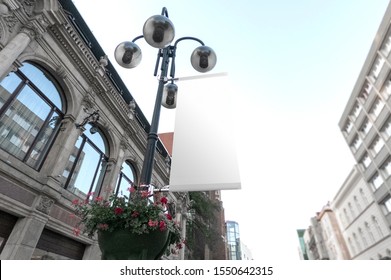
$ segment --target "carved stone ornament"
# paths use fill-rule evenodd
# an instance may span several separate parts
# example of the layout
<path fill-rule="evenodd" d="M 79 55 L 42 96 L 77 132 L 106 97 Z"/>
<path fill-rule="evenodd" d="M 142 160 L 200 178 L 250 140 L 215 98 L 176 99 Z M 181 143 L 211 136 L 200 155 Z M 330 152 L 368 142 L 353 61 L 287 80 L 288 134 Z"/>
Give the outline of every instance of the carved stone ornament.
<path fill-rule="evenodd" d="M 54 204 L 54 200 L 53 200 L 46 196 L 42 196 L 40 200 L 38 205 L 36 207 L 37 210 L 45 214 L 49 214 L 50 211 L 53 204 Z"/>
<path fill-rule="evenodd" d="M 9 33 L 13 33 L 15 27 L 18 22 L 18 20 L 15 16 L 11 14 L 12 15 L 2 15 L 2 18 L 4 21 Z"/>
<path fill-rule="evenodd" d="M 21 0 L 23 7 L 23 8 L 26 14 L 30 17 L 33 15 L 34 7 L 35 9 L 36 0 L 23 0 L 22 2 Z"/>

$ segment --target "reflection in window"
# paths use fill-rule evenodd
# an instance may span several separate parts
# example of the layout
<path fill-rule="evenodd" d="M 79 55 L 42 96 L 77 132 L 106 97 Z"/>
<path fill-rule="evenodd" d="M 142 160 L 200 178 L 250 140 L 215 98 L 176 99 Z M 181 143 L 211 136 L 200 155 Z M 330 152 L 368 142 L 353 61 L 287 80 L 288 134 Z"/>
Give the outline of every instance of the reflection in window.
<path fill-rule="evenodd" d="M 69 158 L 68 163 L 62 175 L 65 182 L 65 188 L 77 194 L 84 196 L 94 192 L 97 196 L 100 191 L 101 184 L 103 180 L 107 165 L 106 146 L 104 140 L 99 133 L 90 134 L 91 125 L 87 124 L 85 127 L 86 129 L 83 135 L 79 136 L 72 153 Z"/>
<path fill-rule="evenodd" d="M 26 63 L 15 73 L 11 73 L 0 82 L 0 98 L 1 102 L 0 113 L 0 148 L 6 151 L 36 169 L 39 169 L 58 130 L 63 116 L 63 107 L 59 91 L 49 76 L 33 65 Z"/>
<path fill-rule="evenodd" d="M 135 175 L 134 168 L 130 163 L 126 162 L 125 161 L 121 168 L 121 172 L 120 173 L 115 191 L 116 196 L 117 195 L 128 195 L 128 188 L 134 184 L 135 179 Z"/>

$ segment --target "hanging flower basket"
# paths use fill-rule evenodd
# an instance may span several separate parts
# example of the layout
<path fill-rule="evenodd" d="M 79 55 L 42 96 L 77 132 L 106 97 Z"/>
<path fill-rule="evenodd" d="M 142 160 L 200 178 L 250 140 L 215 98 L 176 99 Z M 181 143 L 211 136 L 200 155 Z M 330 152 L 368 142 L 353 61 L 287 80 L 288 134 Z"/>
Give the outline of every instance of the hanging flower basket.
<path fill-rule="evenodd" d="M 112 232 L 106 231 L 98 231 L 98 241 L 102 254 L 102 260 L 153 260 L 160 259 L 165 252 L 169 244 L 169 230 L 162 231 L 156 230 L 149 233 L 138 234 L 129 232 L 128 230 L 116 230 Z"/>
<path fill-rule="evenodd" d="M 75 215 L 79 217 L 80 221 L 74 230 L 74 234 L 87 233 L 92 239 L 97 233 L 98 243 L 102 253 L 102 259 L 158 259 L 165 253 L 170 254 L 172 250 L 167 250 L 171 244 L 173 245 L 171 249 L 176 250 L 182 248 L 183 241 L 181 237 L 181 231 L 178 224 L 167 211 L 167 206 L 168 201 L 166 197 L 162 197 L 154 202 L 149 201 L 150 192 L 144 191 L 137 191 L 133 186 L 129 190 L 129 196 L 117 196 L 112 193 L 107 200 L 101 197 L 91 198 L 89 196 L 85 201 L 74 200 L 72 203 L 75 209 Z"/>

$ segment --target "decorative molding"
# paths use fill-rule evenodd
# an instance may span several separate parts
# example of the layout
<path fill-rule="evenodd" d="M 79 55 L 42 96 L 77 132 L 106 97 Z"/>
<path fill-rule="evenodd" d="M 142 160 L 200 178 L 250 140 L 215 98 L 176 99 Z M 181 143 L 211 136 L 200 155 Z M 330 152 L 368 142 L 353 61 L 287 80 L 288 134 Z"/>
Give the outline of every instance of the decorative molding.
<path fill-rule="evenodd" d="M 25 33 L 27 35 L 31 38 L 31 40 L 37 39 L 41 37 L 41 34 L 36 27 L 30 24 L 23 26 L 20 31 L 21 33 Z"/>
<path fill-rule="evenodd" d="M 40 200 L 37 206 L 36 207 L 37 210 L 45 214 L 49 214 L 50 211 L 53 204 L 54 204 L 54 200 L 49 198 L 50 197 L 45 196 L 41 196 Z"/>

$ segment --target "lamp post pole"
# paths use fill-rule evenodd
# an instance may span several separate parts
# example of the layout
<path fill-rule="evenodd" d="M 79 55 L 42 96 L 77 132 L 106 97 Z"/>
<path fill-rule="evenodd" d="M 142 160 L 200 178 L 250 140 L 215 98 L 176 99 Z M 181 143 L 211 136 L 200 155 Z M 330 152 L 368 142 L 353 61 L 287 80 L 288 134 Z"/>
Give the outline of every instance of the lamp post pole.
<path fill-rule="evenodd" d="M 158 130 L 160 115 L 163 92 L 164 86 L 167 81 L 167 75 L 169 63 L 169 47 L 166 47 L 163 51 L 162 63 L 161 68 L 161 74 L 159 80 L 155 104 L 149 133 L 147 139 L 147 145 L 141 173 L 140 178 L 140 185 L 146 185 L 148 186 L 151 182 L 154 160 L 154 156 L 158 139 Z"/>
<path fill-rule="evenodd" d="M 194 69 L 203 73 L 213 69 L 217 60 L 215 52 L 209 47 L 205 46 L 201 40 L 193 37 L 183 37 L 176 40 L 174 45 L 170 45 L 174 38 L 175 34 L 173 23 L 169 20 L 167 9 L 164 7 L 161 14 L 150 17 L 145 23 L 143 29 L 143 35 L 138 36 L 131 42 L 124 42 L 118 45 L 115 51 L 115 59 L 120 66 L 127 68 L 134 68 L 140 63 L 142 56 L 141 49 L 134 42 L 141 38 L 145 39 L 149 45 L 159 49 L 154 74 L 156 76 L 160 66 L 160 74 L 155 104 L 150 129 L 148 133 L 146 150 L 139 182 L 139 187 L 144 188 L 148 188 L 151 182 L 154 160 L 154 156 L 158 139 L 158 128 L 160 116 L 161 106 L 171 109 L 176 108 L 176 103 L 177 87 L 174 83 L 175 73 L 175 60 L 177 44 L 181 41 L 186 40 L 192 40 L 202 44 L 194 50 L 191 56 L 191 63 Z M 166 78 L 170 67 L 170 75 L 171 79 Z M 169 79 L 171 83 L 167 85 Z"/>

